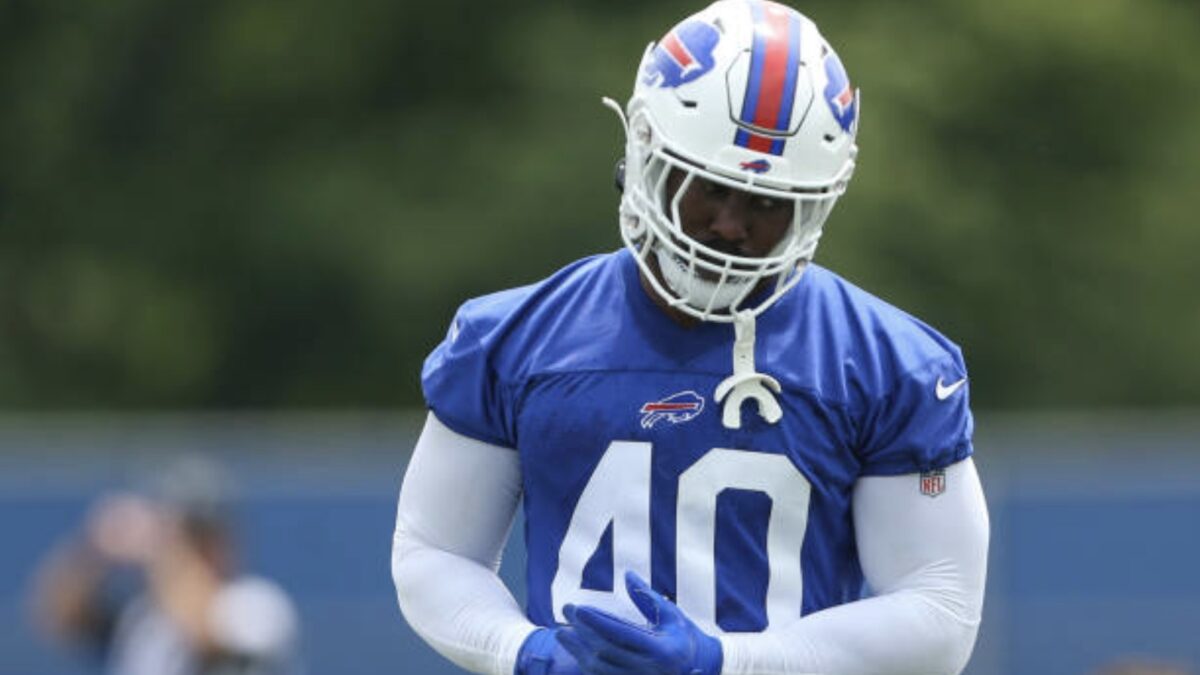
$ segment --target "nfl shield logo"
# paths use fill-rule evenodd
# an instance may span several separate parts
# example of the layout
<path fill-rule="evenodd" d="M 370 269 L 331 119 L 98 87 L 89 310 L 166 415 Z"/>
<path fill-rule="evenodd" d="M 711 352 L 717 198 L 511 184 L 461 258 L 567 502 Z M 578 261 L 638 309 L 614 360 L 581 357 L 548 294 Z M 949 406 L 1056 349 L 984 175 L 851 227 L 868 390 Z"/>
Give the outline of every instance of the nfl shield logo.
<path fill-rule="evenodd" d="M 920 475 L 920 494 L 930 497 L 936 497 L 943 493 L 946 485 L 945 470 L 937 470 L 922 472 Z"/>

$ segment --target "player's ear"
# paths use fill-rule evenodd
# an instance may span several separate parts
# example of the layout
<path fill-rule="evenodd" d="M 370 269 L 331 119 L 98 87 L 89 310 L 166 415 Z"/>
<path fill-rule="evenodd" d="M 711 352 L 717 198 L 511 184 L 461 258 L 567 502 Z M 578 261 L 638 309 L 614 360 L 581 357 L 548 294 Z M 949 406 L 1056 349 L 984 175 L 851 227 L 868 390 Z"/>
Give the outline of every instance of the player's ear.
<path fill-rule="evenodd" d="M 623 158 L 616 163 L 614 175 L 614 181 L 616 189 L 623 194 L 625 179 L 625 159 Z"/>

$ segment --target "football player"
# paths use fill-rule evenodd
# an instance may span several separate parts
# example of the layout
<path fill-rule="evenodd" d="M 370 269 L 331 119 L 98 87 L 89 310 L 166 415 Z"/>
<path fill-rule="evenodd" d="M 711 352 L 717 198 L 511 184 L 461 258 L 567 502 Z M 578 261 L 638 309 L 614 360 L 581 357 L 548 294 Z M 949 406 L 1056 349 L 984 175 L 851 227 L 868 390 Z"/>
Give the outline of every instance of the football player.
<path fill-rule="evenodd" d="M 539 283 L 474 299 L 461 306 L 444 342 L 427 358 L 422 375 L 429 413 L 400 492 L 392 565 L 401 611 L 417 633 L 453 662 L 476 673 L 919 674 L 960 673 L 970 656 L 980 620 L 988 540 L 988 514 L 973 461 L 967 375 L 960 350 L 937 331 L 811 262 L 823 225 L 854 171 L 860 100 L 838 56 L 807 17 L 766 0 L 722 0 L 681 22 L 646 50 L 629 103 L 617 109 L 627 134 L 619 215 L 623 250 L 578 261 Z M 522 610 L 495 574 L 519 502 L 524 506 L 528 601 Z"/>

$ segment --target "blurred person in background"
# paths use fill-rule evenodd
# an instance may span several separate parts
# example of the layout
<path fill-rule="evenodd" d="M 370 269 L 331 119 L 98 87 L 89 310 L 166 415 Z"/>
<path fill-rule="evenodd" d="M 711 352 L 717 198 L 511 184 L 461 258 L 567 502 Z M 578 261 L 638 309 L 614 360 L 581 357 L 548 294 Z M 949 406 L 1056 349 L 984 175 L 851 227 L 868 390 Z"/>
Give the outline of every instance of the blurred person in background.
<path fill-rule="evenodd" d="M 646 51 L 631 101 L 619 111 L 627 135 L 619 217 L 626 250 L 581 260 L 540 283 L 471 300 L 462 306 L 421 373 L 429 414 L 400 490 L 392 563 L 400 609 L 415 631 L 447 658 L 472 671 L 496 675 L 820 673 L 824 675 L 943 675 L 962 672 L 972 651 L 982 612 L 989 518 L 974 463 L 966 368 L 958 347 L 927 325 L 810 262 L 826 218 L 854 170 L 859 99 L 838 56 L 810 20 L 787 6 L 761 0 L 723 0 L 681 22 Z M 524 501 L 528 602 L 523 612 L 495 573 L 519 502 Z"/>
<path fill-rule="evenodd" d="M 237 573 L 227 480 L 219 466 L 201 457 L 189 457 L 167 468 L 145 494 L 131 492 L 106 495 L 92 504 L 78 532 L 59 543 L 40 566 L 35 591 L 35 608 L 40 622 L 55 638 L 94 654 L 111 675 L 293 675 L 300 672 L 297 648 L 298 619 L 291 600 L 278 585 L 264 578 Z"/>

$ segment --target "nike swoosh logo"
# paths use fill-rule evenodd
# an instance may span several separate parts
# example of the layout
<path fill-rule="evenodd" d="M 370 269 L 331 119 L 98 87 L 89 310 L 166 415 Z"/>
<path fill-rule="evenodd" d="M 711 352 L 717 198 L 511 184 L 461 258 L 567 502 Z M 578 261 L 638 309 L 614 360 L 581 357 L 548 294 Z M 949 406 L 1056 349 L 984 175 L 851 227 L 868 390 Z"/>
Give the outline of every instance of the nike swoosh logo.
<path fill-rule="evenodd" d="M 940 401 L 945 400 L 961 388 L 967 381 L 965 377 L 955 382 L 948 385 L 944 384 L 943 379 L 939 376 L 936 386 L 936 398 Z"/>

